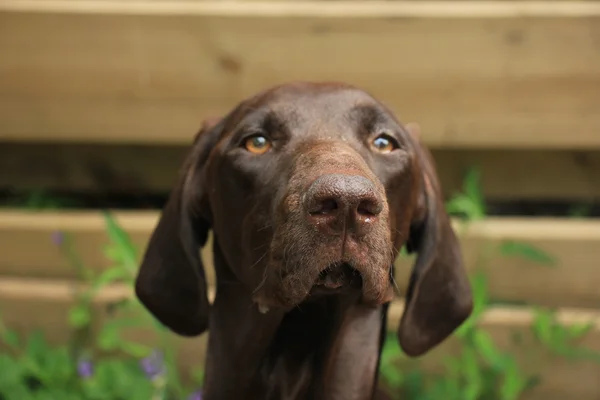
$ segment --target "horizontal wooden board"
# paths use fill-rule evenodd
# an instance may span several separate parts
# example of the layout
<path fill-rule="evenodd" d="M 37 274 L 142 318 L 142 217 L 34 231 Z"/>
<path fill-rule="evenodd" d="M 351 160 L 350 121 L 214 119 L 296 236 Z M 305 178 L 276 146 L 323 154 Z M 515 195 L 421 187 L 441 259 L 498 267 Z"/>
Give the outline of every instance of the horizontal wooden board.
<path fill-rule="evenodd" d="M 537 360 L 543 362 L 534 364 L 524 356 L 521 348 L 515 348 L 509 339 L 516 331 L 526 335 L 533 317 L 532 310 L 522 307 L 499 307 L 488 309 L 481 322 L 481 327 L 485 329 L 502 349 L 515 352 L 523 369 L 528 372 L 540 373 L 543 382 L 533 393 L 519 400 L 561 400 L 566 397 L 575 398 L 579 400 L 596 400 L 600 394 L 600 382 L 596 379 L 600 372 L 600 365 L 587 362 L 572 362 L 547 356 L 538 346 L 530 345 L 527 351 L 540 356 Z M 0 309 L 7 325 L 22 334 L 38 329 L 43 329 L 51 343 L 62 343 L 69 338 L 69 330 L 66 325 L 67 311 L 72 301 L 72 284 L 67 282 L 1 278 L 0 283 Z M 202 365 L 208 333 L 196 338 L 181 338 L 170 335 L 177 343 L 178 364 L 184 374 L 190 373 L 191 369 Z M 594 310 L 562 309 L 557 313 L 559 321 L 566 324 L 593 322 L 595 327 L 583 340 L 581 344 L 600 352 L 600 313 Z M 427 370 L 439 370 L 444 356 L 452 353 L 456 348 L 455 339 L 450 339 L 424 357 L 407 363 L 405 368 L 420 362 Z M 130 289 L 121 285 L 105 289 L 97 298 L 97 310 L 102 310 L 105 304 L 131 295 Z M 402 303 L 398 300 L 390 310 L 390 331 L 396 327 L 403 309 Z M 131 332 L 128 337 L 150 345 L 157 339 L 147 333 Z"/>
<path fill-rule="evenodd" d="M 526 16 L 546 17 L 561 16 L 579 17 L 600 15 L 600 7 L 592 1 L 524 1 L 520 2 L 494 1 L 481 2 L 480 0 L 462 1 L 400 1 L 390 2 L 378 0 L 362 1 L 345 1 L 327 2 L 304 0 L 274 6 L 271 1 L 214 1 L 182 0 L 171 1 L 157 0 L 87 0 L 83 2 L 76 0 L 2 0 L 3 9 L 14 11 L 81 13 L 151 15 L 213 15 L 242 16 L 261 16 L 278 17 L 283 16 L 346 17 L 350 16 L 369 17 L 379 17 L 383 15 L 438 18 L 451 17 L 496 18 Z"/>
<path fill-rule="evenodd" d="M 596 220 L 513 218 L 492 218 L 464 227 L 457 223 L 456 227 L 462 242 L 465 259 L 469 270 L 482 269 L 488 273 L 491 295 L 498 299 L 510 301 L 525 301 L 552 306 L 595 307 L 600 303 L 600 275 L 597 268 L 597 261 L 600 257 L 600 222 Z M 68 232 L 74 239 L 76 248 L 84 264 L 97 271 L 110 265 L 103 253 L 103 246 L 108 242 L 102 217 L 95 212 L 17 212 L 6 211 L 0 213 L 0 245 L 3 250 L 0 254 L 0 275 L 7 276 L 50 278 L 71 278 L 75 276 L 64 255 L 53 243 L 51 237 L 54 231 Z M 144 249 L 150 234 L 157 221 L 157 212 L 118 212 L 114 216 L 130 235 L 140 250 Z M 489 247 L 498 246 L 507 241 L 530 244 L 555 258 L 556 266 L 547 266 L 522 257 L 501 255 L 497 252 L 488 255 Z M 397 277 L 401 289 L 405 288 L 410 267 L 406 262 L 398 260 Z M 210 282 L 214 279 L 211 245 L 209 242 L 202 250 Z"/>
<path fill-rule="evenodd" d="M 405 122 L 416 121 L 422 125 L 424 141 L 435 147 L 572 148 L 587 149 L 600 146 L 600 117 L 597 110 L 600 98 L 600 52 L 596 43 L 600 32 L 600 4 L 592 2 L 313 2 L 95 1 L 42 1 L 0 0 L 0 72 L 0 139 L 12 141 L 68 141 L 141 143 L 189 143 L 203 118 L 225 113 L 241 99 L 271 85 L 293 80 L 340 80 L 362 87 L 388 104 Z"/>
<path fill-rule="evenodd" d="M 177 146 L 166 145 L 146 146 L 132 145 L 5 143 L 0 145 L 0 188 L 10 188 L 16 190 L 36 190 L 41 189 L 102 194 L 113 193 L 135 195 L 166 193 L 171 190 L 188 146 L 183 145 Z M 600 198 L 600 151 L 522 150 L 466 150 L 437 148 L 432 151 L 438 167 L 438 172 L 446 197 L 461 190 L 466 171 L 471 167 L 476 167 L 481 171 L 483 192 L 488 200 L 550 200 L 589 201 Z"/>

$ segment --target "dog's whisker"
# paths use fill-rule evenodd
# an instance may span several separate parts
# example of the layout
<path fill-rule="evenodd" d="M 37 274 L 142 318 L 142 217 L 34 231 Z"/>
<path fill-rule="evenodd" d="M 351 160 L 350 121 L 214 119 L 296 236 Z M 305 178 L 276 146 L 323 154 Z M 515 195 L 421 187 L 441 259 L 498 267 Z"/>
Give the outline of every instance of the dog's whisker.
<path fill-rule="evenodd" d="M 402 293 L 401 292 L 401 291 L 393 274 L 392 274 L 390 278 L 393 285 L 396 289 L 398 294 Z"/>
<path fill-rule="evenodd" d="M 267 257 L 267 252 L 265 252 L 257 261 L 250 266 L 250 269 L 253 269 L 261 260 L 265 258 L 266 255 Z"/>
<path fill-rule="evenodd" d="M 260 232 L 264 230 L 272 227 L 273 226 L 272 224 L 268 224 L 264 226 L 256 230 L 258 231 L 256 232 Z"/>
<path fill-rule="evenodd" d="M 255 251 L 268 246 L 269 245 L 265 243 L 265 244 L 260 245 L 254 248 L 253 251 Z"/>
<path fill-rule="evenodd" d="M 267 269 L 265 269 L 263 275 L 263 277 L 261 281 L 253 291 L 253 294 L 256 294 L 265 284 L 266 283 L 268 274 L 267 273 Z"/>

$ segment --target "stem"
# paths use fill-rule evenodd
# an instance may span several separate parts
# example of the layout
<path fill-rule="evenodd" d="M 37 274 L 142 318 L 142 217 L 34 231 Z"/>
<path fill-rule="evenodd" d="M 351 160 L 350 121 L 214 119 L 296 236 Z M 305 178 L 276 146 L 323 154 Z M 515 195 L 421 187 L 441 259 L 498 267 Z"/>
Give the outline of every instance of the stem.
<path fill-rule="evenodd" d="M 170 382 L 172 387 L 175 392 L 177 398 L 182 397 L 183 389 L 178 372 L 176 360 L 176 356 L 172 345 L 169 339 L 169 332 L 164 329 L 160 329 L 161 342 L 165 356 L 165 359 L 167 367 L 167 372 L 168 382 Z"/>

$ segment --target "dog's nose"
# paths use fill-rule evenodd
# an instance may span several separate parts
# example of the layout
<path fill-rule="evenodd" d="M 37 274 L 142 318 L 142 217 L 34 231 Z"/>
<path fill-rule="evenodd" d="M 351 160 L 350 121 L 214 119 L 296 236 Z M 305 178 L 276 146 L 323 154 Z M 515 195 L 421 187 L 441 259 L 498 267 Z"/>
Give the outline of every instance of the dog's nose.
<path fill-rule="evenodd" d="M 329 174 L 318 177 L 309 187 L 305 196 L 305 205 L 310 222 L 318 227 L 334 233 L 339 233 L 346 230 L 361 234 L 366 233 L 383 209 L 383 203 L 373 182 L 366 177 L 355 175 Z"/>

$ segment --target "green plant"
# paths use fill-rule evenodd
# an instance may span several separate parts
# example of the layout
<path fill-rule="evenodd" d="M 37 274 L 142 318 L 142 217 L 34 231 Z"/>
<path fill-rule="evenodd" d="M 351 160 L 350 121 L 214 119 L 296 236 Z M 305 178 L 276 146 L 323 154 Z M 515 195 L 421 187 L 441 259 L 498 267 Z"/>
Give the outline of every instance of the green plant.
<path fill-rule="evenodd" d="M 2 326 L 2 337 L 4 345 L 9 347 L 9 352 L 0 354 L 0 399 L 7 400 L 102 400 L 106 399 L 115 400 L 135 399 L 144 400 L 150 399 L 155 389 L 155 383 L 147 378 L 134 360 L 110 359 L 102 359 L 93 364 L 88 360 L 82 359 L 77 362 L 72 358 L 67 346 L 51 346 L 46 342 L 42 333 L 38 331 L 31 333 L 25 342 L 21 343 L 16 334 Z"/>
<path fill-rule="evenodd" d="M 503 241 L 498 244 L 483 246 L 479 255 L 478 267 L 471 277 L 474 301 L 473 313 L 468 320 L 455 331 L 453 337 L 458 343 L 458 351 L 444 358 L 442 372 L 429 372 L 419 367 L 419 363 L 409 363 L 399 347 L 394 336 L 390 336 L 385 344 L 381 360 L 381 378 L 392 394 L 402 393 L 400 398 L 411 400 L 516 400 L 540 383 L 539 376 L 526 373 L 513 353 L 501 350 L 487 331 L 482 327 L 481 320 L 484 314 L 493 304 L 488 291 L 487 279 L 483 268 L 490 257 L 501 256 L 508 260 L 512 257 L 520 257 L 541 265 L 556 266 L 554 257 L 535 247 L 523 242 Z M 559 323 L 554 312 L 538 307 L 531 328 L 533 339 L 542 344 L 550 354 L 580 359 L 599 360 L 599 355 L 578 345 L 577 341 L 590 330 L 591 324 L 565 326 Z M 466 175 L 462 193 L 455 194 L 447 203 L 448 213 L 463 220 L 466 229 L 469 223 L 486 217 L 486 207 L 480 184 L 480 173 L 472 168 Z M 523 345 L 523 351 L 532 361 L 541 355 L 527 351 L 531 346 Z M 514 341 L 517 346 L 523 340 L 519 334 L 514 334 Z"/>
<path fill-rule="evenodd" d="M 568 212 L 569 215 L 574 218 L 582 218 L 586 217 L 590 215 L 592 211 L 592 205 L 590 204 L 584 203 L 582 204 L 576 204 L 571 207 L 570 208 Z"/>
<path fill-rule="evenodd" d="M 77 206 L 77 202 L 74 200 L 69 198 L 65 198 L 50 194 L 46 191 L 42 189 L 38 189 L 23 193 L 17 194 L 2 202 L 4 207 L 14 207 L 32 210 L 46 210 Z"/>
<path fill-rule="evenodd" d="M 73 338 L 66 346 L 49 346 L 41 332 L 32 332 L 25 343 L 21 343 L 19 336 L 0 323 L 0 338 L 9 352 L 0 356 L 0 400 L 67 400 L 71 399 L 88 400 L 149 400 L 165 400 L 189 398 L 196 400 L 201 399 L 201 392 L 184 387 L 176 368 L 177 362 L 171 334 L 146 311 L 135 296 L 126 296 L 100 310 L 95 307 L 96 296 L 104 288 L 110 285 L 119 285 L 132 289 L 139 258 L 138 250 L 129 237 L 109 213 L 104 213 L 109 242 L 105 249 L 105 255 L 113 263 L 110 267 L 98 273 L 86 267 L 75 251 L 73 239 L 67 233 L 55 232 L 51 238 L 78 274 L 82 284 L 75 292 L 75 302 L 69 312 L 68 323 L 73 330 Z M 127 331 L 131 329 L 143 329 L 160 339 L 157 346 L 150 347 L 142 343 L 127 339 Z M 94 334 L 93 325 L 96 316 L 103 317 L 104 322 L 100 327 L 98 334 Z M 196 388 L 201 385 L 202 369 L 198 368 L 194 375 Z"/>

